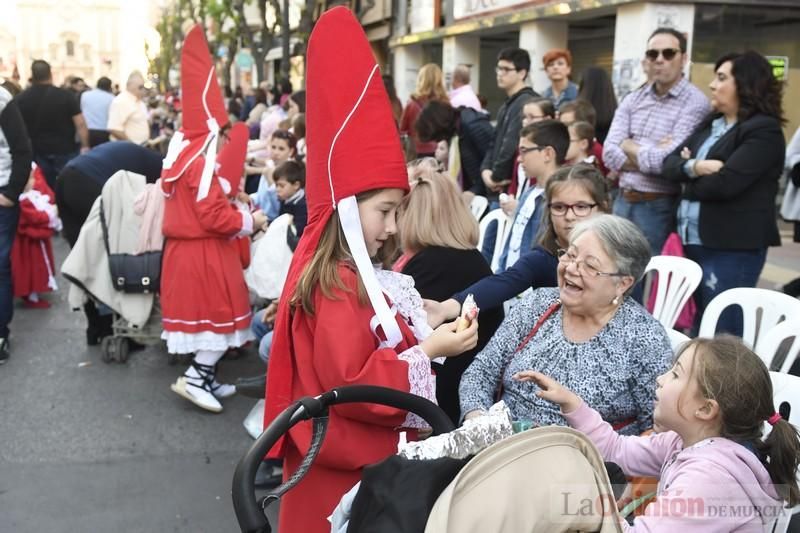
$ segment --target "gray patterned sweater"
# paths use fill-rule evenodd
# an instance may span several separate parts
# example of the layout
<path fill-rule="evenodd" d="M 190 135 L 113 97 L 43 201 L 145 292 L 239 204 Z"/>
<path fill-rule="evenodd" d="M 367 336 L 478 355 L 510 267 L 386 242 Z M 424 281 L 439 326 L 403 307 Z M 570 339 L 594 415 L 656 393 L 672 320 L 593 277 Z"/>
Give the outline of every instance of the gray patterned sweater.
<path fill-rule="evenodd" d="M 544 313 L 559 298 L 558 288 L 540 288 L 527 295 L 515 306 L 492 338 L 463 375 L 459 390 L 462 416 L 475 409 L 489 409 L 505 363 L 503 397 L 515 420 L 528 419 L 539 425 L 567 425 L 557 405 L 534 396 L 539 387 L 532 383 L 514 381 L 510 378 L 518 371 L 532 369 L 550 376 L 579 395 L 607 421 L 613 425 L 628 420 L 635 420 L 620 430 L 620 434 L 638 434 L 651 427 L 656 377 L 667 370 L 672 364 L 673 354 L 665 329 L 643 307 L 628 297 L 603 329 L 589 341 L 574 344 L 563 336 L 561 308 L 550 316 L 529 343 L 506 364 L 507 360 Z"/>

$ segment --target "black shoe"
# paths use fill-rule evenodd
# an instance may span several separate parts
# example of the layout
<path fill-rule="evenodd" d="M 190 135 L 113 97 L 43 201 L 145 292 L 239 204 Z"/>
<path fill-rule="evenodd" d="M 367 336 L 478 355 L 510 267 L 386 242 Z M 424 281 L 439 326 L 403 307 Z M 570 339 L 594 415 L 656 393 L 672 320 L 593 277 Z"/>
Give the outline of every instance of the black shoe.
<path fill-rule="evenodd" d="M 9 349 L 10 345 L 8 340 L 4 338 L 0 338 L 0 365 L 4 364 L 9 359 L 10 355 Z"/>
<path fill-rule="evenodd" d="M 283 473 L 281 460 L 267 459 L 260 464 L 256 473 L 254 485 L 256 489 L 272 489 L 278 487 L 282 482 Z"/>
<path fill-rule="evenodd" d="M 237 392 L 245 396 L 257 399 L 262 399 L 265 397 L 266 383 L 266 374 L 247 378 L 239 378 L 235 384 Z"/>

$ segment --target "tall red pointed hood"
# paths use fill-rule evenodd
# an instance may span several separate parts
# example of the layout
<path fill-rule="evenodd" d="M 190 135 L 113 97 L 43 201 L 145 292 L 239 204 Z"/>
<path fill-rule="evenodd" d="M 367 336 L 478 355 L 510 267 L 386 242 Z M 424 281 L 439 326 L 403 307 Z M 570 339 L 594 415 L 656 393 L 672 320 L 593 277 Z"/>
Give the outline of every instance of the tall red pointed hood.
<path fill-rule="evenodd" d="M 227 135 L 228 139 L 226 143 L 217 155 L 216 159 L 217 165 L 216 170 L 216 174 L 223 184 L 223 190 L 230 196 L 236 195 L 239 189 L 245 164 L 249 134 L 249 130 L 244 122 L 238 122 L 232 126 Z"/>
<path fill-rule="evenodd" d="M 363 29 L 351 11 L 344 7 L 336 7 L 323 14 L 316 24 L 309 40 L 307 59 L 307 167 L 306 196 L 309 214 L 308 223 L 293 258 L 280 302 L 271 351 L 265 421 L 269 424 L 294 398 L 290 398 L 293 372 L 291 351 L 289 302 L 303 269 L 312 258 L 328 220 L 337 211 L 360 276 L 366 287 L 371 303 L 391 346 L 399 331 L 378 285 L 365 246 L 354 195 L 373 189 L 398 188 L 407 191 L 409 187 L 403 153 L 388 97 L 376 62 Z M 278 445 L 274 453 L 282 453 Z"/>
<path fill-rule="evenodd" d="M 198 24 L 192 27 L 185 38 L 181 54 L 181 88 L 182 122 L 180 130 L 173 136 L 163 164 L 162 176 L 162 186 L 168 194 L 171 190 L 171 182 L 180 178 L 191 163 L 201 155 L 206 155 L 207 159 L 198 200 L 206 196 L 213 168 L 216 149 L 216 141 L 219 130 L 225 127 L 229 121 L 208 46 L 202 27 Z"/>

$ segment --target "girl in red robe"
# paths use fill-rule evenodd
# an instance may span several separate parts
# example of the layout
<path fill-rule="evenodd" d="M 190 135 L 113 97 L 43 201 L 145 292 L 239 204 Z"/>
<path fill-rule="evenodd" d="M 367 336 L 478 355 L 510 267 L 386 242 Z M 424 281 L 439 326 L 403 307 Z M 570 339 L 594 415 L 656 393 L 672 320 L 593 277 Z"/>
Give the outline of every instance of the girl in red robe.
<path fill-rule="evenodd" d="M 455 321 L 430 332 L 420 298 L 409 277 L 381 269 L 379 264 L 391 256 L 396 226 L 396 210 L 409 186 L 400 142 L 380 74 L 362 27 L 348 9 L 338 6 L 320 17 L 309 41 L 307 78 L 308 146 L 307 197 L 310 220 L 295 252 L 279 304 L 267 376 L 265 423 L 269 423 L 297 397 L 317 395 L 337 386 L 359 384 L 379 385 L 413 393 L 435 401 L 435 380 L 430 367 L 431 357 L 458 355 L 477 343 L 477 320 L 466 330 L 457 333 Z M 420 421 L 403 410 L 369 404 L 350 404 L 331 407 L 327 434 L 319 455 L 305 478 L 281 499 L 280 532 L 321 533 L 331 531 L 327 519 L 344 493 L 360 479 L 361 468 L 396 453 L 400 427 L 420 427 Z M 284 458 L 284 479 L 289 479 L 308 449 L 312 430 L 309 422 L 295 425 L 270 451 L 270 458 Z M 341 49 L 348 49 L 348 63 L 340 62 Z"/>
<path fill-rule="evenodd" d="M 51 238 L 56 231 L 60 231 L 62 227 L 55 201 L 55 197 L 39 168 L 35 167 L 32 171 L 24 193 L 19 197 L 20 217 L 11 254 L 12 273 L 14 296 L 22 298 L 24 306 L 30 308 L 49 308 L 50 304 L 47 300 L 39 298 L 42 293 L 58 290 L 54 272 L 54 266 Z"/>
<path fill-rule="evenodd" d="M 240 240 L 262 226 L 267 218 L 259 211 L 252 213 L 231 199 L 238 191 L 245 160 L 247 135 L 245 125 L 235 126 L 226 134 L 228 118 L 201 26 L 194 26 L 187 35 L 181 53 L 183 123 L 181 129 L 173 136 L 162 170 L 162 188 L 166 197 L 162 230 L 165 238 L 160 292 L 162 309 L 163 337 L 170 353 L 195 353 L 193 363 L 171 387 L 173 391 L 202 408 L 214 412 L 223 411 L 219 400 L 235 393 L 234 385 L 220 384 L 215 379 L 217 363 L 227 349 L 241 346 L 253 338 L 249 326 L 251 319 L 248 291 L 244 279 Z M 230 138 L 217 156 L 217 146 L 225 137 Z"/>

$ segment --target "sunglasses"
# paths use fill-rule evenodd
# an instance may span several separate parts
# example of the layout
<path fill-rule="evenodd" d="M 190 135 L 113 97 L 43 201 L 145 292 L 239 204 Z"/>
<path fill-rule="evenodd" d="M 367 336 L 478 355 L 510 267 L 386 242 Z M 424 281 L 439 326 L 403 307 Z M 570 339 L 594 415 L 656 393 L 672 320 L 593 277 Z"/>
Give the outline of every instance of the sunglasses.
<path fill-rule="evenodd" d="M 659 54 L 667 61 L 672 60 L 680 51 L 679 49 L 671 48 L 660 49 L 650 49 L 645 52 L 645 55 L 648 60 L 653 61 L 657 60 Z"/>

